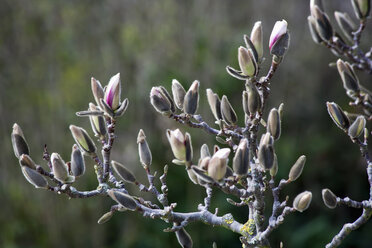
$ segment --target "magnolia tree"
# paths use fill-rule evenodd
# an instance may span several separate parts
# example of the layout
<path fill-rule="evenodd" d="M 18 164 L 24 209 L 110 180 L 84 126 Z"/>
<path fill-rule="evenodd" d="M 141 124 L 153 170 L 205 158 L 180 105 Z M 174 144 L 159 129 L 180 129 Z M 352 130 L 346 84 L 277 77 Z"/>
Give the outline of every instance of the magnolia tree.
<path fill-rule="evenodd" d="M 128 106 L 128 99 L 121 100 L 121 87 L 120 74 L 114 75 L 104 89 L 99 81 L 92 77 L 91 86 L 95 103 L 89 103 L 89 110 L 77 112 L 78 116 L 89 117 L 95 140 L 81 127 L 70 125 L 71 133 L 74 139 L 70 161 L 66 162 L 57 152 L 50 153 L 45 146 L 43 157 L 46 166 L 39 165 L 33 161 L 24 135 L 19 125 L 14 124 L 11 136 L 15 155 L 19 160 L 23 174 L 30 184 L 36 187 L 60 194 L 65 194 L 72 198 L 87 198 L 101 195 L 110 197 L 114 202 L 110 210 L 98 220 L 99 225 L 109 221 L 116 212 L 133 211 L 144 217 L 162 220 L 169 224 L 165 232 L 174 232 L 181 247 L 193 247 L 192 238 L 186 230 L 189 223 L 202 222 L 211 226 L 220 226 L 239 234 L 242 247 L 270 247 L 269 235 L 282 224 L 289 213 L 306 211 L 312 201 L 312 192 L 304 191 L 293 197 L 281 195 L 282 188 L 299 178 L 305 165 L 306 158 L 303 154 L 294 163 L 288 173 L 288 178 L 277 179 L 278 161 L 274 143 L 281 137 L 281 124 L 283 104 L 270 110 L 266 117 L 263 113 L 267 107 L 267 100 L 270 95 L 270 82 L 282 61 L 290 43 L 290 38 L 286 20 L 275 22 L 268 45 L 271 66 L 267 72 L 262 72 L 261 67 L 265 60 L 263 56 L 265 50 L 261 22 L 256 22 L 252 29 L 250 36 L 244 35 L 244 46 L 238 47 L 238 58 L 239 70 L 226 66 L 227 73 L 242 82 L 242 102 L 244 126 L 237 125 L 238 117 L 226 95 L 220 97 L 210 89 L 206 89 L 208 103 L 216 123 L 206 123 L 198 112 L 200 84 L 196 79 L 187 90 L 175 78 L 172 82 L 171 94 L 162 86 L 152 87 L 150 94 L 150 100 L 155 110 L 165 117 L 192 128 L 197 128 L 206 133 L 215 136 L 220 146 L 209 147 L 205 144 L 200 147 L 200 157 L 195 156 L 191 135 L 178 129 L 165 131 L 174 158 L 171 162 L 175 165 L 176 169 L 185 169 L 185 173 L 192 183 L 205 188 L 205 197 L 198 207 L 187 212 L 177 212 L 177 204 L 168 199 L 168 165 L 164 166 L 163 172 L 159 177 L 153 172 L 151 150 L 147 143 L 144 131 L 140 129 L 137 140 L 139 160 L 147 176 L 147 182 L 140 183 L 134 174 L 120 162 L 111 160 L 110 156 L 115 140 L 115 128 L 119 119 L 125 112 Z M 311 1 L 310 27 L 314 41 L 325 45 L 339 56 L 346 56 L 351 62 L 338 61 L 337 65 L 347 93 L 353 100 L 353 105 L 362 106 L 364 114 L 355 115 L 344 113 L 336 103 L 327 103 L 329 113 L 338 126 L 350 136 L 352 141 L 358 144 L 367 163 L 368 178 L 372 189 L 372 163 L 368 157 L 366 121 L 371 117 L 371 95 L 358 81 L 353 68 L 372 72 L 371 51 L 364 53 L 359 49 L 359 40 L 369 12 L 369 1 L 355 1 L 353 5 L 360 22 L 359 30 L 351 29 L 352 21 L 343 13 L 336 14 L 336 18 L 348 41 L 344 42 L 339 35 L 334 32 L 327 17 L 318 1 Z M 340 233 L 336 235 L 328 247 L 336 247 L 350 231 L 356 229 L 369 218 L 372 212 L 372 190 L 370 199 L 362 202 L 337 197 L 328 189 L 324 189 L 323 198 L 327 206 L 333 208 L 340 204 L 363 209 L 363 215 L 355 222 L 344 226 Z M 211 199 L 214 191 L 222 191 L 226 196 L 226 201 L 232 208 L 247 207 L 246 220 L 242 222 L 236 221 L 231 213 L 219 214 L 217 209 L 211 209 Z M 75 181 L 85 174 L 85 159 L 92 159 L 95 163 L 94 168 L 98 183 L 97 188 L 87 191 L 80 191 L 73 186 Z M 155 201 L 139 196 L 139 191 L 146 192 L 156 197 Z M 138 190 L 128 190 L 127 184 L 134 184 Z M 271 214 L 265 215 L 265 208 L 270 208 Z M 160 181 L 160 189 L 155 184 L 156 180 Z"/>

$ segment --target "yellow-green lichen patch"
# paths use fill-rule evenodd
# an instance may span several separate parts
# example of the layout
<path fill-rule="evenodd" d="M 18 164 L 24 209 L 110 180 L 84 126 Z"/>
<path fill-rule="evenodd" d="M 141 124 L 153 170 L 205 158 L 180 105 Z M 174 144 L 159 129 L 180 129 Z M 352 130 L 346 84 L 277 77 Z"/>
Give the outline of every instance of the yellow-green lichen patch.
<path fill-rule="evenodd" d="M 228 213 L 230 214 L 224 214 L 226 215 L 222 216 L 223 221 L 228 225 L 231 225 L 234 221 L 232 214 Z"/>
<path fill-rule="evenodd" d="M 249 219 L 242 227 L 240 231 L 241 231 L 242 235 L 243 233 L 248 235 L 251 236 L 255 233 L 255 223 L 253 219 Z"/>

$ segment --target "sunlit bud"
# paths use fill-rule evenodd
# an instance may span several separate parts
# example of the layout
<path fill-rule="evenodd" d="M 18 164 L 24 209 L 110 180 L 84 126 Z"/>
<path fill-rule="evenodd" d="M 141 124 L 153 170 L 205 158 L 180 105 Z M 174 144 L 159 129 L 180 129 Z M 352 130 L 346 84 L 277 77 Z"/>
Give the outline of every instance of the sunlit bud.
<path fill-rule="evenodd" d="M 26 154 L 29 155 L 29 148 L 27 143 L 24 137 L 22 130 L 19 125 L 15 123 L 13 126 L 13 130 L 11 136 L 12 143 L 14 152 L 16 157 L 19 159 L 22 154 Z"/>
<path fill-rule="evenodd" d="M 311 15 L 315 18 L 316 24 L 316 28 L 317 32 L 322 39 L 326 41 L 330 41 L 333 36 L 333 29 L 328 17 L 317 5 L 315 5 L 310 9 L 311 11 Z"/>
<path fill-rule="evenodd" d="M 151 90 L 150 95 L 150 99 L 151 103 L 156 110 L 160 113 L 166 115 L 168 115 L 172 113 L 172 104 L 169 99 L 164 93 L 161 87 L 153 87 Z"/>
<path fill-rule="evenodd" d="M 345 62 L 340 59 L 338 59 L 337 64 L 337 68 L 343 83 L 344 88 L 348 91 L 349 90 L 355 92 L 359 92 L 360 88 L 359 87 L 359 81 L 353 69 L 349 63 L 347 62 Z"/>
<path fill-rule="evenodd" d="M 371 5 L 370 0 L 351 0 L 353 8 L 354 8 L 355 15 L 361 20 L 365 19 L 369 14 Z"/>
<path fill-rule="evenodd" d="M 161 86 L 159 86 L 160 89 L 164 96 L 166 96 L 171 105 L 171 111 L 172 113 L 175 112 L 176 108 L 175 110 L 175 105 L 173 100 L 169 93 L 168 92 L 165 87 Z"/>
<path fill-rule="evenodd" d="M 104 99 L 104 91 L 99 81 L 92 77 L 91 80 L 91 87 L 94 98 L 98 106 L 102 106 L 101 105 L 100 99 Z"/>
<path fill-rule="evenodd" d="M 336 125 L 340 128 L 344 130 L 344 129 L 348 129 L 350 125 L 350 122 L 348 118 L 341 108 L 335 103 L 333 102 L 327 102 L 327 109 L 330 116 Z"/>
<path fill-rule="evenodd" d="M 270 36 L 269 45 L 270 53 L 279 57 L 282 57 L 285 53 L 288 48 L 289 44 L 289 37 L 287 29 L 287 22 L 284 20 L 280 21 L 277 21 L 274 26 L 272 32 Z"/>
<path fill-rule="evenodd" d="M 318 44 L 322 42 L 322 39 L 319 34 L 316 28 L 316 21 L 314 17 L 312 16 L 308 16 L 308 22 L 311 36 L 314 42 Z"/>
<path fill-rule="evenodd" d="M 189 179 L 195 184 L 198 184 L 198 179 L 194 171 L 190 168 L 188 168 L 187 171 Z"/>
<path fill-rule="evenodd" d="M 83 128 L 74 125 L 70 125 L 70 130 L 74 139 L 76 143 L 79 147 L 81 151 L 86 153 L 89 154 L 94 154 L 96 151 L 96 147 L 93 141 L 88 134 Z"/>
<path fill-rule="evenodd" d="M 72 175 L 76 176 L 74 177 L 82 176 L 85 172 L 85 162 L 82 154 L 80 150 L 76 144 L 74 144 L 72 148 L 71 159 L 71 169 Z"/>
<path fill-rule="evenodd" d="M 101 138 L 105 136 L 107 132 L 104 118 L 103 116 L 95 115 L 90 115 L 89 117 L 92 129 L 95 135 L 96 136 Z M 96 111 L 98 110 L 96 106 L 92 103 L 89 103 L 89 110 L 92 111 Z"/>
<path fill-rule="evenodd" d="M 48 183 L 46 179 L 40 174 L 36 171 L 26 166 L 22 166 L 22 172 L 27 181 L 37 188 L 46 188 L 48 187 Z"/>
<path fill-rule="evenodd" d="M 280 120 L 282 120 L 284 111 L 284 103 L 281 103 L 278 108 L 278 112 L 280 117 Z"/>
<path fill-rule="evenodd" d="M 211 157 L 207 156 L 208 157 L 200 158 L 198 165 L 198 167 L 206 171 L 208 170 L 209 160 L 210 162 Z"/>
<path fill-rule="evenodd" d="M 312 193 L 308 191 L 305 191 L 296 196 L 296 197 L 293 202 L 293 208 L 300 212 L 302 212 L 306 210 L 309 206 L 311 202 L 312 198 Z"/>
<path fill-rule="evenodd" d="M 310 9 L 314 7 L 316 5 L 322 10 L 324 9 L 323 6 L 322 0 L 310 0 Z"/>
<path fill-rule="evenodd" d="M 120 72 L 112 77 L 111 78 L 109 82 L 105 92 L 104 99 L 107 104 L 112 110 L 116 110 L 119 107 L 120 103 L 121 87 L 120 76 Z"/>
<path fill-rule="evenodd" d="M 262 135 L 260 141 L 259 145 L 261 146 L 262 145 L 272 145 L 274 144 L 274 140 L 270 133 L 268 132 L 266 132 L 266 133 Z"/>
<path fill-rule="evenodd" d="M 192 146 L 191 137 L 189 133 L 185 133 L 185 150 L 186 154 L 185 157 L 186 161 L 191 162 L 191 161 L 193 157 L 193 151 Z"/>
<path fill-rule="evenodd" d="M 220 120 L 222 119 L 221 110 L 221 105 L 220 100 L 217 94 L 213 93 L 214 92 L 210 89 L 207 89 L 206 92 L 209 105 L 212 112 L 216 120 Z"/>
<path fill-rule="evenodd" d="M 272 145 L 268 144 L 263 144 L 262 146 L 261 144 L 258 150 L 258 160 L 262 167 L 268 170 L 272 168 L 274 161 L 274 149 Z"/>
<path fill-rule="evenodd" d="M 356 29 L 356 28 L 355 24 L 347 13 L 343 13 L 338 11 L 335 11 L 334 16 L 335 14 L 335 18 L 340 28 L 345 36 L 349 41 L 353 41 L 353 33 Z"/>
<path fill-rule="evenodd" d="M 262 104 L 260 95 L 256 87 L 256 86 L 251 83 L 247 83 L 246 85 L 246 89 L 248 93 L 248 109 L 250 114 L 253 115 L 258 111 L 261 109 L 261 104 Z"/>
<path fill-rule="evenodd" d="M 249 166 L 249 157 L 248 140 L 245 138 L 241 140 L 237 149 L 234 156 L 233 161 L 233 169 L 236 174 L 240 176 L 243 176 L 247 174 Z"/>
<path fill-rule="evenodd" d="M 201 159 L 206 157 L 210 157 L 211 156 L 209 150 L 208 146 L 207 144 L 203 144 L 201 147 L 200 152 L 200 157 Z"/>
<path fill-rule="evenodd" d="M 366 125 L 366 120 L 364 116 L 361 115 L 356 118 L 356 119 L 351 125 L 348 130 L 348 133 L 351 138 L 355 138 L 360 137 L 363 132 Z"/>
<path fill-rule="evenodd" d="M 183 109 L 184 100 L 186 93 L 186 92 L 183 86 L 175 79 L 173 79 L 172 84 L 172 92 L 174 101 L 176 106 L 181 110 Z"/>
<path fill-rule="evenodd" d="M 255 59 L 251 49 L 247 49 L 244 47 L 240 46 L 238 50 L 238 60 L 240 68 L 244 75 L 248 76 L 252 76 L 256 75 L 257 65 L 257 61 L 256 63 Z"/>
<path fill-rule="evenodd" d="M 97 222 L 99 224 L 103 224 L 110 220 L 113 215 L 113 212 L 110 211 L 101 216 Z"/>
<path fill-rule="evenodd" d="M 193 246 L 193 242 L 190 235 L 188 234 L 184 228 L 182 228 L 174 233 L 176 233 L 176 235 L 177 239 L 182 248 L 192 248 Z"/>
<path fill-rule="evenodd" d="M 111 161 L 111 164 L 115 171 L 120 177 L 120 178 L 126 182 L 130 183 L 134 183 L 136 180 L 136 179 L 132 172 L 128 170 L 125 166 L 115 161 Z"/>
<path fill-rule="evenodd" d="M 224 95 L 222 98 L 221 103 L 221 112 L 223 120 L 229 125 L 235 125 L 237 121 L 237 116 L 229 101 L 228 102 L 228 98 Z"/>
<path fill-rule="evenodd" d="M 30 156 L 26 154 L 22 154 L 20 157 L 19 161 L 21 166 L 26 166 L 30 168 L 30 169 L 34 169 L 34 170 L 36 169 L 36 165 L 34 161 L 32 160 Z"/>
<path fill-rule="evenodd" d="M 212 177 L 206 174 L 206 171 L 194 165 L 192 165 L 191 168 L 195 174 L 198 178 L 198 180 L 199 184 L 203 185 L 207 183 L 214 183 L 215 181 Z"/>
<path fill-rule="evenodd" d="M 259 21 L 254 24 L 254 25 L 251 32 L 250 39 L 252 42 L 257 52 L 258 58 L 260 60 L 262 59 L 263 55 L 263 39 L 262 26 L 261 21 Z"/>
<path fill-rule="evenodd" d="M 137 138 L 138 150 L 141 164 L 145 166 L 150 166 L 152 162 L 152 154 L 150 149 L 146 140 L 146 137 L 144 131 L 141 129 L 138 134 Z"/>
<path fill-rule="evenodd" d="M 280 136 L 281 132 L 281 123 L 279 113 L 277 109 L 276 108 L 272 108 L 270 112 L 268 117 L 267 126 L 267 132 L 269 132 L 275 140 L 278 140 Z"/>
<path fill-rule="evenodd" d="M 51 158 L 52 167 L 53 173 L 55 178 L 63 182 L 65 182 L 68 177 L 68 168 L 67 166 L 61 157 L 58 153 L 52 153 Z"/>
<path fill-rule="evenodd" d="M 330 190 L 326 188 L 322 190 L 322 198 L 324 203 L 328 208 L 333 209 L 337 206 L 337 196 Z"/>
<path fill-rule="evenodd" d="M 125 208 L 133 211 L 136 210 L 137 206 L 137 204 L 133 197 L 129 195 L 119 191 L 115 190 L 108 190 L 107 193 L 113 200 L 125 207 Z"/>
<path fill-rule="evenodd" d="M 190 87 L 185 96 L 183 109 L 186 114 L 193 115 L 195 114 L 198 108 L 199 96 L 199 81 L 195 80 Z"/>
<path fill-rule="evenodd" d="M 208 166 L 208 175 L 217 181 L 221 180 L 225 176 L 228 159 L 228 157 L 230 153 L 230 149 L 228 148 L 222 148 L 215 153 L 210 160 Z"/>
<path fill-rule="evenodd" d="M 291 167 L 288 178 L 290 181 L 294 181 L 298 179 L 300 176 L 303 170 L 306 160 L 306 156 L 302 155 L 303 156 L 300 156 L 292 167 Z"/>
<path fill-rule="evenodd" d="M 181 161 L 185 161 L 186 159 L 186 155 L 185 138 L 181 131 L 178 129 L 174 130 L 170 130 L 168 129 L 166 133 L 167 135 L 168 140 L 170 144 L 173 154 L 175 158 Z"/>
<path fill-rule="evenodd" d="M 269 172 L 272 177 L 275 177 L 278 171 L 278 163 L 277 156 L 274 152 L 274 160 L 273 165 Z"/>

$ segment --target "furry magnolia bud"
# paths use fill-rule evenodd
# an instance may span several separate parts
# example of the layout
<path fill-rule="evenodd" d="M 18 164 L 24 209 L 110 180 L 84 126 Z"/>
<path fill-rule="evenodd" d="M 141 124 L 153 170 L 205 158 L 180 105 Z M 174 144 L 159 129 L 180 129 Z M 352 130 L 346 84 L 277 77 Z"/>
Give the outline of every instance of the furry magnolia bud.
<path fill-rule="evenodd" d="M 107 132 L 106 127 L 105 121 L 103 116 L 97 115 L 90 115 L 89 117 L 92 129 L 96 137 L 101 137 L 99 138 L 103 139 Z M 97 111 L 98 109 L 93 103 L 89 103 L 89 111 Z"/>
<path fill-rule="evenodd" d="M 244 47 L 240 46 L 238 50 L 238 60 L 240 68 L 244 75 L 249 76 L 255 76 L 257 71 L 257 62 L 254 57 L 252 50 Z"/>
<path fill-rule="evenodd" d="M 363 132 L 366 125 L 366 120 L 364 116 L 361 115 L 356 118 L 356 119 L 351 125 L 348 130 L 348 133 L 351 138 L 355 138 L 360 137 Z"/>
<path fill-rule="evenodd" d="M 151 90 L 150 95 L 150 99 L 151 103 L 156 110 L 160 113 L 164 115 L 169 115 L 174 112 L 173 101 L 170 99 L 169 99 L 166 91 L 164 91 L 165 89 L 161 87 L 153 87 Z"/>
<path fill-rule="evenodd" d="M 208 175 L 212 178 L 217 181 L 221 180 L 225 176 L 228 159 L 228 157 L 230 153 L 230 149 L 228 148 L 224 148 L 219 150 L 212 156 L 213 157 L 209 160 L 208 169 Z"/>
<path fill-rule="evenodd" d="M 188 234 L 184 228 L 182 228 L 175 232 L 176 234 L 177 239 L 182 248 L 192 248 L 193 246 L 193 242 L 190 235 Z"/>
<path fill-rule="evenodd" d="M 37 188 L 46 188 L 48 187 L 48 183 L 46 179 L 40 174 L 36 171 L 26 166 L 22 166 L 22 172 L 27 181 L 33 185 Z"/>
<path fill-rule="evenodd" d="M 19 161 L 21 166 L 25 166 L 29 167 L 29 168 L 34 170 L 36 169 L 36 165 L 34 161 L 32 160 L 30 156 L 26 154 L 22 154 L 20 157 Z"/>
<path fill-rule="evenodd" d="M 185 137 L 179 129 L 173 130 L 169 130 L 169 128 L 166 132 L 167 137 L 171 147 L 173 154 L 175 158 L 181 161 L 186 161 L 186 154 Z"/>
<path fill-rule="evenodd" d="M 346 115 L 343 111 L 336 103 L 332 102 L 328 102 L 326 103 L 328 112 L 330 116 L 336 125 L 340 128 L 344 130 L 349 128 L 350 124 L 349 118 Z"/>
<path fill-rule="evenodd" d="M 121 86 L 120 77 L 120 73 L 118 73 L 112 77 L 111 78 L 108 84 L 105 92 L 104 99 L 105 103 L 114 111 L 119 108 L 120 104 Z"/>
<path fill-rule="evenodd" d="M 333 29 L 328 17 L 317 5 L 312 5 L 310 9 L 311 13 L 311 14 L 314 18 L 316 23 L 315 25 L 317 32 L 322 39 L 322 40 L 327 41 L 331 40 L 333 36 Z"/>
<path fill-rule="evenodd" d="M 258 158 L 259 162 L 264 168 L 268 170 L 272 168 L 274 161 L 274 149 L 272 145 L 270 144 L 261 144 L 258 151 Z"/>
<path fill-rule="evenodd" d="M 302 155 L 303 156 L 300 156 L 292 167 L 291 167 L 288 178 L 290 181 L 294 181 L 298 179 L 302 173 L 306 160 L 306 156 Z"/>
<path fill-rule="evenodd" d="M 113 213 L 114 212 L 110 211 L 101 216 L 97 222 L 99 224 L 103 224 L 110 220 L 113 215 Z"/>
<path fill-rule="evenodd" d="M 101 105 L 100 99 L 104 99 L 104 91 L 99 81 L 92 77 L 91 80 L 91 87 L 94 98 L 98 106 L 102 106 Z"/>
<path fill-rule="evenodd" d="M 248 102 L 247 102 L 249 114 L 253 115 L 258 111 L 262 108 L 261 107 L 262 103 L 260 95 L 255 85 L 254 86 L 251 82 L 247 82 L 246 85 L 246 89 L 248 94 L 247 96 Z"/>
<path fill-rule="evenodd" d="M 334 15 L 337 22 L 344 35 L 349 41 L 353 42 L 353 32 L 356 31 L 356 27 L 355 24 L 347 13 L 343 13 L 338 11 L 335 11 Z"/>
<path fill-rule="evenodd" d="M 146 140 L 146 137 L 144 131 L 141 129 L 138 134 L 137 140 L 138 148 L 139 155 L 141 164 L 144 166 L 150 166 L 152 162 L 152 154 L 150 149 Z"/>
<path fill-rule="evenodd" d="M 126 182 L 130 183 L 134 183 L 136 180 L 136 179 L 133 173 L 130 171 L 123 165 L 122 164 L 115 161 L 111 161 L 111 164 L 115 171 L 120 177 L 120 178 Z"/>
<path fill-rule="evenodd" d="M 308 16 L 308 23 L 310 31 L 311 36 L 314 42 L 318 44 L 320 44 L 322 41 L 322 39 L 319 34 L 316 28 L 316 21 L 314 17 L 312 16 Z"/>
<path fill-rule="evenodd" d="M 29 154 L 29 147 L 24 137 L 22 130 L 19 125 L 15 123 L 13 126 L 13 130 L 11 134 L 11 138 L 14 152 L 15 156 L 19 159 L 22 154 L 30 155 Z"/>
<path fill-rule="evenodd" d="M 337 206 L 337 197 L 331 190 L 327 189 L 323 189 L 322 192 L 322 198 L 324 202 L 324 203 L 328 208 L 333 209 Z"/>
<path fill-rule="evenodd" d="M 348 91 L 359 92 L 360 88 L 359 83 L 359 81 L 354 71 L 354 70 L 348 62 L 345 62 L 340 59 L 338 59 L 337 64 L 337 68 L 343 83 L 343 87 Z"/>
<path fill-rule="evenodd" d="M 83 156 L 80 150 L 76 144 L 74 144 L 72 148 L 71 159 L 71 170 L 72 174 L 76 177 L 82 176 L 85 172 L 85 164 Z"/>
<path fill-rule="evenodd" d="M 268 117 L 267 126 L 267 132 L 269 132 L 275 140 L 278 140 L 280 136 L 281 132 L 281 123 L 279 113 L 277 109 L 276 108 L 272 108 L 270 112 Z"/>
<path fill-rule="evenodd" d="M 293 208 L 300 212 L 302 212 L 306 210 L 309 206 L 311 202 L 312 198 L 312 193 L 308 191 L 305 191 L 296 196 L 293 202 Z"/>
<path fill-rule="evenodd" d="M 274 26 L 272 32 L 270 36 L 269 45 L 270 52 L 271 54 L 279 57 L 283 57 L 287 50 L 289 46 L 289 35 L 287 29 L 287 22 L 284 20 L 280 21 L 277 21 Z"/>
<path fill-rule="evenodd" d="M 93 141 L 88 134 L 83 128 L 74 125 L 70 125 L 70 127 L 69 127 L 73 137 L 80 150 L 88 154 L 94 154 L 96 151 L 96 147 Z"/>
<path fill-rule="evenodd" d="M 371 6 L 370 0 L 351 0 L 353 8 L 354 8 L 355 15 L 361 20 L 365 19 L 369 14 Z"/>
<path fill-rule="evenodd" d="M 125 193 L 115 190 L 108 190 L 107 193 L 113 200 L 125 207 L 125 208 L 130 210 L 133 211 L 137 208 L 137 204 L 133 197 Z"/>
<path fill-rule="evenodd" d="M 190 87 L 185 96 L 184 101 L 183 109 L 186 114 L 193 115 L 195 114 L 198 108 L 199 98 L 199 81 L 195 80 Z"/>
<path fill-rule="evenodd" d="M 242 139 L 240 142 L 238 147 L 235 153 L 235 155 L 233 159 L 233 169 L 236 174 L 242 176 L 246 175 L 248 171 L 249 165 L 249 157 L 248 140 L 246 139 Z"/>
<path fill-rule="evenodd" d="M 215 117 L 216 120 L 220 120 L 222 119 L 221 110 L 221 103 L 219 98 L 217 94 L 214 93 L 211 89 L 207 89 L 206 92 L 209 105 L 214 117 Z"/>
<path fill-rule="evenodd" d="M 74 181 L 74 177 L 69 176 L 68 172 L 68 168 L 66 164 L 59 154 L 57 153 L 52 153 L 51 158 L 52 170 L 55 178 L 65 183 L 70 183 Z"/>
<path fill-rule="evenodd" d="M 263 37 L 262 26 L 261 21 L 259 21 L 255 23 L 253 27 L 250 35 L 250 39 L 254 46 L 257 52 L 258 58 L 260 60 L 262 59 L 263 55 Z"/>
<path fill-rule="evenodd" d="M 221 112 L 223 120 L 229 125 L 235 125 L 237 121 L 237 116 L 229 101 L 228 102 L 228 98 L 224 95 L 222 98 L 221 103 Z"/>
<path fill-rule="evenodd" d="M 183 86 L 175 79 L 173 79 L 172 84 L 172 92 L 174 101 L 176 106 L 181 110 L 183 109 L 184 100 L 186 93 L 186 92 Z"/>

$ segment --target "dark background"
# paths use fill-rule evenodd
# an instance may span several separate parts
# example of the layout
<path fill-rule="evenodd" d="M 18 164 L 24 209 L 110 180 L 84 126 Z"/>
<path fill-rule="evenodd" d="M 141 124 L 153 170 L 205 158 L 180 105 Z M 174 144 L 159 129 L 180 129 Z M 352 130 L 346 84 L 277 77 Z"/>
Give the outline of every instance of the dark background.
<path fill-rule="evenodd" d="M 105 85 L 111 76 L 120 71 L 122 80 L 122 98 L 129 97 L 130 104 L 127 112 L 117 125 L 117 137 L 111 158 L 122 162 L 134 172 L 141 181 L 145 182 L 144 172 L 138 161 L 136 139 L 139 128 L 144 128 L 154 159 L 153 170 L 161 171 L 164 164 L 169 164 L 169 200 L 178 203 L 177 211 L 194 211 L 205 195 L 202 188 L 190 183 L 182 167 L 171 164 L 172 155 L 165 137 L 165 128 L 180 128 L 191 133 L 196 158 L 199 154 L 199 147 L 205 142 L 211 147 L 216 143 L 213 136 L 181 126 L 157 114 L 149 103 L 150 87 L 161 84 L 170 89 L 172 79 L 177 78 L 187 89 L 194 79 L 200 80 L 201 97 L 199 111 L 209 123 L 213 122 L 204 93 L 207 88 L 228 96 L 236 110 L 242 124 L 241 92 L 244 84 L 226 74 L 225 68 L 227 64 L 237 67 L 237 47 L 243 44 L 243 34 L 249 34 L 255 21 L 261 20 L 263 24 L 266 62 L 262 71 L 266 72 L 269 63 L 268 40 L 275 20 L 287 19 L 291 35 L 291 46 L 272 82 L 272 93 L 266 110 L 284 103 L 285 109 L 281 139 L 276 144 L 279 166 L 278 177 L 286 177 L 290 167 L 300 155 L 307 154 L 307 163 L 301 178 L 284 190 L 283 197 L 289 194 L 291 202 L 295 195 L 305 190 L 313 191 L 313 201 L 307 212 L 289 215 L 282 226 L 274 232 L 270 238 L 273 247 L 278 247 L 281 240 L 285 247 L 323 247 L 347 221 L 354 221 L 361 213 L 344 207 L 330 210 L 323 205 L 320 192 L 323 187 L 331 188 L 336 194 L 359 200 L 368 199 L 368 185 L 363 163 L 357 147 L 333 124 L 326 111 L 325 101 L 336 101 L 346 110 L 351 111 L 336 69 L 327 66 L 336 59 L 326 48 L 314 44 L 308 31 L 307 18 L 309 11 L 309 1 L 284 0 L 246 1 L 201 0 L 185 1 L 164 0 L 154 1 L 135 0 L 89 1 L 54 1 L 0 0 L 0 145 L 1 149 L 0 164 L 0 247 L 34 247 L 179 247 L 174 234 L 161 232 L 168 226 L 160 220 L 143 219 L 137 212 L 116 213 L 109 222 L 103 225 L 96 224 L 99 217 L 108 210 L 113 202 L 108 198 L 74 199 L 33 188 L 23 177 L 17 161 L 12 152 L 10 138 L 13 122 L 20 124 L 31 148 L 31 154 L 36 163 L 42 163 L 42 150 L 45 143 L 51 152 L 58 152 L 68 161 L 73 141 L 68 128 L 69 124 L 84 126 L 91 132 L 88 119 L 76 117 L 75 112 L 87 108 L 89 102 L 94 101 L 90 89 L 90 77 L 95 76 Z M 186 228 L 193 238 L 195 247 L 211 247 L 215 240 L 219 247 L 240 247 L 238 236 L 222 228 L 215 228 L 194 222 Z M 341 247 L 370 247 L 372 223 L 368 223 L 348 237 Z M 226 203 L 225 195 L 218 191 L 212 199 L 212 207 L 218 207 L 220 214 L 231 212 L 238 221 L 245 222 L 247 208 L 236 209 Z M 87 190 L 95 188 L 97 184 L 91 161 L 88 161 L 86 175 L 75 184 L 78 189 Z M 352 13 L 349 1 L 325 1 L 325 7 L 334 23 L 333 13 L 336 9 Z M 371 40 L 371 21 L 361 43 Z M 368 75 L 358 72 L 362 83 L 367 83 Z"/>

